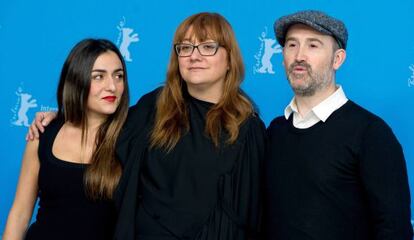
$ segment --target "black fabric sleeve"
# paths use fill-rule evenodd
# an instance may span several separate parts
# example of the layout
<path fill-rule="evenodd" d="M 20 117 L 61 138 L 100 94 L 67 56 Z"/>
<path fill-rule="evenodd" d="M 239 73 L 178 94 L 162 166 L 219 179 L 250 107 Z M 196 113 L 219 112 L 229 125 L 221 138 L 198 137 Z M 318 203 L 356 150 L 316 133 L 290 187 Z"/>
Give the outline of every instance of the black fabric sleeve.
<path fill-rule="evenodd" d="M 360 152 L 360 176 L 368 198 L 369 209 L 374 226 L 375 235 L 375 239 L 380 240 L 412 240 L 413 234 L 412 227 L 410 221 L 410 195 L 405 160 L 401 146 L 388 125 L 380 119 L 375 119 L 367 128 L 364 134 Z"/>
<path fill-rule="evenodd" d="M 156 100 L 161 88 L 158 88 L 153 91 L 142 96 L 139 100 L 135 105 L 130 107 L 128 112 L 128 116 L 118 139 L 116 147 L 117 156 L 121 162 L 122 165 L 125 166 L 128 155 L 131 150 L 135 146 L 131 146 L 132 139 L 136 138 L 143 133 L 144 129 L 148 128 L 148 125 L 152 123 L 155 112 L 156 106 Z"/>
<path fill-rule="evenodd" d="M 244 170 L 239 182 L 240 192 L 239 200 L 240 202 L 238 211 L 242 218 L 246 219 L 247 231 L 248 239 L 259 239 L 261 221 L 262 217 L 263 195 L 263 168 L 265 149 L 266 128 L 263 122 L 258 117 L 254 117 L 251 121 L 247 133 L 244 151 L 242 153 L 244 160 L 247 164 L 247 166 Z"/>
<path fill-rule="evenodd" d="M 138 188 L 140 168 L 140 161 L 148 143 L 149 132 L 152 126 L 156 100 L 160 89 L 159 88 L 141 97 L 137 104 L 130 108 L 128 113 L 128 117 L 121 134 L 117 141 L 116 152 L 118 159 L 120 159 L 123 169 L 122 175 L 119 183 L 114 195 L 114 199 L 118 214 L 118 219 L 115 231 L 114 239 L 125 240 L 131 240 L 135 239 L 135 216 L 138 206 Z"/>

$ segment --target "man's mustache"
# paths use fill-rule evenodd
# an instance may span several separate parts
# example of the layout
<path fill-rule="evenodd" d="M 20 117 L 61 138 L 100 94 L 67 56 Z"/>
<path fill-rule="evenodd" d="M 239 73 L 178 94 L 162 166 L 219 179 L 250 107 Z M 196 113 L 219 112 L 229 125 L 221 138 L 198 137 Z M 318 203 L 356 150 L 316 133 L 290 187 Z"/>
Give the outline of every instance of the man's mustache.
<path fill-rule="evenodd" d="M 292 63 L 289 67 L 288 72 L 291 73 L 295 67 L 299 67 L 298 66 L 306 68 L 307 72 L 310 73 L 312 72 L 312 68 L 311 67 L 308 63 L 304 62 L 296 62 Z"/>

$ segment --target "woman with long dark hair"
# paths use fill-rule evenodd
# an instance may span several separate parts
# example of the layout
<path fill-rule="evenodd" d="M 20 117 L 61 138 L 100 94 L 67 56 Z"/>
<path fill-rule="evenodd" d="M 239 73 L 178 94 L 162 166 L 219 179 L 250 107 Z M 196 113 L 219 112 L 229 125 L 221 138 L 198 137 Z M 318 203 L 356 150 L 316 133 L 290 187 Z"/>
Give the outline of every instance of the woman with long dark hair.
<path fill-rule="evenodd" d="M 117 47 L 109 41 L 101 39 L 87 39 L 80 42 L 72 49 L 63 66 L 57 90 L 58 111 L 57 118 L 53 120 L 40 137 L 27 143 L 14 202 L 9 214 L 3 239 L 52 240 L 61 239 L 95 239 L 112 239 L 116 218 L 116 213 L 113 201 L 114 192 L 121 175 L 121 165 L 115 156 L 115 143 L 127 115 L 129 97 L 125 63 Z M 35 222 L 28 228 L 37 197 L 39 200 L 39 207 Z"/>

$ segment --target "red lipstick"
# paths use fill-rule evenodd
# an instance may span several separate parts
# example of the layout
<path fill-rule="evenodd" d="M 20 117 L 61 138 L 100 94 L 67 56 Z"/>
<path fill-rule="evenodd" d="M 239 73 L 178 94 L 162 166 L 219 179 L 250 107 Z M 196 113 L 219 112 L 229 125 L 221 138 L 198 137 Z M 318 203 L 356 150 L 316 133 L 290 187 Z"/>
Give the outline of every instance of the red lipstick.
<path fill-rule="evenodd" d="M 111 102 L 111 103 L 115 101 L 117 97 L 115 96 L 108 96 L 101 98 L 105 100 L 107 100 L 105 101 Z"/>

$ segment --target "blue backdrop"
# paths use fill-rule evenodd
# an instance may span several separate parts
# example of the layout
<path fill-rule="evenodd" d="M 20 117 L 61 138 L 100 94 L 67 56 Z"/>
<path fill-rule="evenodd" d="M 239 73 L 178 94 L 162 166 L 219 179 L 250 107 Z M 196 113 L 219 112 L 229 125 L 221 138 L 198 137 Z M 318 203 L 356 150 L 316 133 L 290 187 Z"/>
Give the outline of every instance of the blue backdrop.
<path fill-rule="evenodd" d="M 203 11 L 218 12 L 227 18 L 235 30 L 243 55 L 246 66 L 246 77 L 243 87 L 259 106 L 262 119 L 268 124 L 276 115 L 281 115 L 286 104 L 290 101 L 292 94 L 284 73 L 280 46 L 276 43 L 272 27 L 275 19 L 286 14 L 305 9 L 318 9 L 343 20 L 348 27 L 349 35 L 347 58 L 337 75 L 337 82 L 342 85 L 348 97 L 386 120 L 403 146 L 408 168 L 410 185 L 414 187 L 414 119 L 414 23 L 413 18 L 414 0 L 385 1 L 329 0 L 260 0 L 256 1 L 238 0 L 193 0 L 157 1 L 111 0 L 31 1 L 17 0 L 11 1 L 1 0 L 0 5 L 0 68 L 1 88 L 0 127 L 2 139 L 0 169 L 0 236 L 3 232 L 8 212 L 13 200 L 25 143 L 24 137 L 36 111 L 52 110 L 56 108 L 55 93 L 60 70 L 71 47 L 81 39 L 89 37 L 110 39 L 119 46 L 127 62 L 132 97 L 131 104 L 135 103 L 140 96 L 160 85 L 164 79 L 174 31 L 180 22 L 190 15 Z"/>

